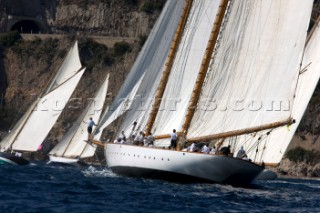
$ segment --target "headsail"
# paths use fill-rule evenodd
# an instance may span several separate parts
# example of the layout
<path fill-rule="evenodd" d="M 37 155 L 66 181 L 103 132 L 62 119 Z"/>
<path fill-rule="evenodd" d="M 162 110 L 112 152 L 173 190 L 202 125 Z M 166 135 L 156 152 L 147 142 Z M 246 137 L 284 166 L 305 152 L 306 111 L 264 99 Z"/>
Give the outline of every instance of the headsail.
<path fill-rule="evenodd" d="M 108 116 L 108 119 L 107 119 L 102 123 L 99 124 L 94 133 L 94 139 L 96 140 L 100 140 L 101 134 L 102 136 L 103 129 L 109 125 L 124 113 L 129 110 L 130 110 L 132 102 L 133 102 L 135 96 L 144 76 L 144 74 L 143 74 L 131 91 L 128 95 L 128 96 L 118 101 L 120 101 L 120 103 L 117 108 L 113 111 L 113 113 Z M 106 113 L 108 113 L 108 110 L 106 110 Z"/>
<path fill-rule="evenodd" d="M 78 157 L 82 158 L 91 157 L 94 155 L 96 149 L 96 145 L 89 145 L 86 141 L 88 137 L 87 128 L 87 124 L 83 122 L 89 120 L 90 116 L 97 123 L 99 123 L 99 119 L 100 117 L 107 92 L 109 80 L 109 73 L 105 80 L 96 94 L 94 98 L 91 102 L 86 109 L 58 144 L 50 151 L 49 155 L 52 155 L 62 157 L 73 158 Z"/>
<path fill-rule="evenodd" d="M 27 111 L 13 129 L 13 132 L 5 138 L 1 145 L 6 150 L 10 148 L 10 147 L 15 150 L 28 151 L 36 151 L 45 138 L 59 116 L 74 90 L 80 79 L 85 69 L 80 70 L 81 66 L 78 53 L 75 53 L 78 49 L 76 41 L 65 59 L 62 66 L 59 70 L 48 88 L 46 93 L 40 98 L 34 102 L 32 106 Z"/>
<path fill-rule="evenodd" d="M 102 118 L 101 123 L 105 123 L 109 118 L 112 113 L 112 110 L 116 109 L 122 102 L 120 101 L 129 96 L 130 93 L 142 76 L 141 83 L 137 89 L 136 95 L 132 101 L 130 109 L 127 113 L 120 130 L 126 130 L 127 134 L 131 130 L 133 121 L 138 121 L 139 124 L 143 129 L 147 119 L 144 116 L 145 112 L 150 109 L 155 92 L 160 79 L 161 73 L 169 52 L 171 43 L 181 15 L 184 4 L 184 1 L 169 0 L 167 1 L 161 14 L 156 24 L 148 38 L 120 91 L 109 110 L 110 112 Z"/>

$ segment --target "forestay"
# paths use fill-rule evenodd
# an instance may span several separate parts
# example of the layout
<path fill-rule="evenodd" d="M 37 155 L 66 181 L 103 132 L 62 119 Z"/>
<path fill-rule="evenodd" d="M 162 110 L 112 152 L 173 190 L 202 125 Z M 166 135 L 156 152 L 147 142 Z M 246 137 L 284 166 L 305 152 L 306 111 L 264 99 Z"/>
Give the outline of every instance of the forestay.
<path fill-rule="evenodd" d="M 181 130 L 188 104 L 199 69 L 200 71 L 201 64 L 206 48 L 219 5 L 220 1 L 204 0 L 194 0 L 192 6 L 184 31 L 170 74 L 169 78 L 156 119 L 154 123 L 153 131 L 154 135 L 159 135 L 171 133 L 173 129 Z"/>
<path fill-rule="evenodd" d="M 309 0 L 303 2 L 296 0 L 275 1 L 265 0 L 258 1 L 252 0 L 232 1 L 231 10 L 217 46 L 217 50 L 209 67 L 206 79 L 197 108 L 189 128 L 187 138 L 203 136 L 248 128 L 285 120 L 291 116 L 293 98 L 300 64 L 313 1 Z"/>
<path fill-rule="evenodd" d="M 56 146 L 50 151 L 49 155 L 71 158 L 79 157 L 82 158 L 92 157 L 94 154 L 96 149 L 96 145 L 91 145 L 86 142 L 88 138 L 87 127 L 86 123 L 90 117 L 97 123 L 99 123 L 100 115 L 101 115 L 107 92 L 109 81 L 109 73 L 105 80 L 97 92 L 94 98 L 74 124 L 66 134 Z"/>

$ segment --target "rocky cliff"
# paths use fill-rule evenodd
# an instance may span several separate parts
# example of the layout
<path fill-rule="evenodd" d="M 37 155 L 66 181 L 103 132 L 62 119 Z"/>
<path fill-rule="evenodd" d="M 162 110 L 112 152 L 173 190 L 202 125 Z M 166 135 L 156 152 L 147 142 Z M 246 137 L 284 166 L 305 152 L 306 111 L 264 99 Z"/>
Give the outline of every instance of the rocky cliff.
<path fill-rule="evenodd" d="M 0 49 L 0 132 L 6 132 L 18 119 L 32 102 L 46 87 L 48 82 L 61 63 L 65 54 L 76 38 L 79 42 L 81 60 L 87 69 L 72 98 L 81 99 L 80 104 L 70 103 L 49 135 L 48 140 L 52 146 L 61 138 L 86 105 L 86 100 L 92 96 L 107 73 L 111 73 L 110 93 L 106 104 L 110 103 L 112 99 L 120 88 L 138 53 L 146 37 L 149 33 L 159 14 L 165 0 L 50 0 L 46 1 L 36 0 L 0 0 L 0 31 L 4 31 L 8 28 L 14 27 L 23 20 L 34 21 L 43 32 L 62 34 L 67 35 L 58 39 L 46 38 L 30 40 L 21 40 L 12 44 L 3 44 Z M 290 148 L 301 146 L 307 149 L 320 150 L 320 108 L 318 104 L 320 100 L 320 89 L 318 85 Z M 133 44 L 121 43 L 123 49 L 115 47 L 109 48 L 91 40 L 87 35 L 100 35 L 122 37 L 132 37 L 136 39 Z M 297 164 L 290 165 L 287 170 L 289 163 L 279 166 L 279 173 L 295 174 L 291 172 Z M 316 1 L 311 23 L 319 16 L 319 1 Z M 314 172 L 307 172 L 306 174 L 318 174 L 318 169 Z M 15 20 L 10 26 L 10 21 Z M 17 19 L 8 19 L 13 17 Z"/>

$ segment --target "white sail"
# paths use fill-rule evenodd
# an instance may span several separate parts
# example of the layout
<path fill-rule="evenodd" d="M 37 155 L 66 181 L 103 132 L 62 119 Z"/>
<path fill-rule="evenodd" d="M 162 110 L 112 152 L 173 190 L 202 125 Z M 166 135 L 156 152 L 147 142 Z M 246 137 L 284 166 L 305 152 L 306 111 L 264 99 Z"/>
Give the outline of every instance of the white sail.
<path fill-rule="evenodd" d="M 36 151 L 38 147 L 43 141 L 54 124 L 53 120 L 59 116 L 64 106 L 68 100 L 78 82 L 83 74 L 84 70 L 80 71 L 78 70 L 81 68 L 80 59 L 79 60 L 77 41 L 75 43 L 67 55 L 62 65 L 50 84 L 43 96 L 34 102 L 23 116 L 17 123 L 10 134 L 1 142 L 1 150 L 4 151 L 10 148 L 26 151 Z M 51 117 L 47 124 L 46 117 Z M 47 125 L 51 122 L 51 126 Z M 66 91 L 60 92 L 65 89 Z"/>
<path fill-rule="evenodd" d="M 213 25 L 219 5 L 220 1 L 204 0 L 194 0 L 192 6 L 188 21 L 185 28 L 170 74 L 169 78 L 155 122 L 152 132 L 156 135 L 168 134 L 174 129 L 180 130 L 182 128 L 182 124 L 188 104 L 196 79 L 198 72 L 200 69 L 202 61 L 211 32 L 211 27 Z"/>
<path fill-rule="evenodd" d="M 124 84 L 134 85 L 142 74 L 136 76 L 135 73 L 135 69 L 140 69 L 140 72 L 145 73 L 141 83 L 137 91 L 137 94 L 134 98 L 129 111 L 127 111 L 125 118 L 120 129 L 125 131 L 128 136 L 131 131 L 133 122 L 138 121 L 137 129 L 144 129 L 147 121 L 146 116 L 150 110 L 155 93 L 161 77 L 162 72 L 170 50 L 171 45 L 180 19 L 185 2 L 183 1 L 169 0 L 165 5 L 163 10 L 152 32 L 137 59 L 129 75 Z M 119 97 L 122 98 L 127 97 L 127 95 L 120 93 Z M 135 80 L 129 77 L 131 76 L 135 76 Z M 126 83 L 127 81 L 132 83 Z"/>
<path fill-rule="evenodd" d="M 268 163 L 273 164 L 279 163 L 282 159 L 289 144 L 290 143 L 299 124 L 307 107 L 313 93 L 319 80 L 320 74 L 320 28 L 318 24 L 317 24 L 313 33 L 308 43 L 307 43 L 303 59 L 302 68 L 299 75 L 297 87 L 294 102 L 292 108 L 292 116 L 296 121 L 294 124 L 275 129 L 271 133 L 268 138 L 265 132 L 258 135 L 266 139 L 258 145 L 258 150 L 260 150 L 257 155 L 255 154 L 256 146 L 250 141 L 242 143 L 238 143 L 236 150 L 240 148 L 241 144 L 248 148 L 254 147 L 247 152 L 252 159 L 256 158 L 255 161 Z M 257 136 L 254 139 L 253 142 L 257 142 Z"/>
<path fill-rule="evenodd" d="M 72 46 L 62 64 L 56 75 L 52 81 L 46 92 L 47 93 L 51 91 L 60 85 L 74 75 L 80 70 L 82 66 L 80 60 L 78 47 L 78 43 L 76 40 L 73 46 Z"/>
<path fill-rule="evenodd" d="M 55 123 L 68 101 L 70 97 L 78 83 L 85 70 L 84 68 L 74 76 L 52 91 L 41 98 L 37 106 L 29 117 L 19 134 L 12 145 L 13 150 L 32 151 L 36 151 L 47 135 Z"/>
<path fill-rule="evenodd" d="M 90 145 L 86 142 L 88 138 L 87 128 L 87 124 L 82 121 L 88 121 L 90 117 L 97 123 L 99 123 L 99 119 L 101 114 L 107 92 L 109 80 L 109 74 L 97 92 L 94 98 L 91 102 L 86 109 L 58 144 L 50 151 L 49 155 L 52 155 L 61 157 L 74 158 L 78 157 L 83 158 L 91 157 L 95 154 L 96 146 L 94 145 Z"/>
<path fill-rule="evenodd" d="M 25 124 L 32 112 L 36 106 L 38 102 L 38 100 L 37 100 L 33 102 L 33 103 L 28 109 L 22 117 L 15 125 L 8 135 L 2 140 L 0 145 L 1 147 L 1 151 L 5 151 L 9 149 L 11 146 L 11 145 L 20 132 L 20 131 Z"/>
<path fill-rule="evenodd" d="M 302 5 L 300 0 L 275 1 L 265 0 L 258 1 L 252 0 L 232 1 L 231 11 L 221 35 L 217 48 L 217 52 L 213 56 L 213 60 L 209 68 L 205 84 L 203 88 L 197 108 L 189 128 L 187 137 L 190 138 L 244 129 L 280 121 L 287 120 L 291 115 L 294 92 L 306 36 L 313 0 L 306 0 Z"/>
<path fill-rule="evenodd" d="M 110 107 L 109 112 L 101 119 L 101 123 L 108 123 L 106 120 L 114 118 L 113 110 L 120 109 L 119 106 L 123 104 L 122 100 L 130 96 L 130 94 L 138 81 L 144 75 L 136 96 L 132 101 L 130 111 L 129 111 L 121 129 L 127 129 L 131 128 L 131 125 L 136 119 L 141 118 L 141 111 L 137 112 L 137 108 L 141 110 L 141 101 L 144 102 L 151 103 L 148 99 L 152 97 L 150 94 L 154 94 L 157 85 L 160 79 L 161 72 L 169 51 L 172 40 L 181 15 L 184 4 L 184 1 L 168 0 L 165 5 L 163 10 L 154 27 L 143 47 L 140 53 L 124 83 L 120 91 Z"/>
<path fill-rule="evenodd" d="M 128 96 L 118 101 L 120 101 L 120 103 L 116 109 L 114 110 L 112 114 L 107 117 L 109 118 L 102 123 L 100 123 L 95 130 L 94 135 L 94 139 L 99 140 L 100 140 L 101 134 L 102 136 L 103 129 L 109 125 L 119 117 L 129 110 L 136 94 L 137 90 L 139 87 L 141 83 L 144 76 L 143 74 L 141 77 L 128 95 Z"/>

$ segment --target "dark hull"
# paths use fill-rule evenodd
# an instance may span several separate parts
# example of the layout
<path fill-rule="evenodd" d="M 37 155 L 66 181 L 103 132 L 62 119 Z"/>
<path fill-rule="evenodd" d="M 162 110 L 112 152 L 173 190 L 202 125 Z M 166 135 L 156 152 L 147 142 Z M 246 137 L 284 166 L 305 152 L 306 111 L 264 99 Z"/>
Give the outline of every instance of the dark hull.
<path fill-rule="evenodd" d="M 0 164 L 4 164 L 21 165 L 25 165 L 29 164 L 29 161 L 23 158 L 24 157 L 19 157 L 9 153 L 0 152 Z"/>

